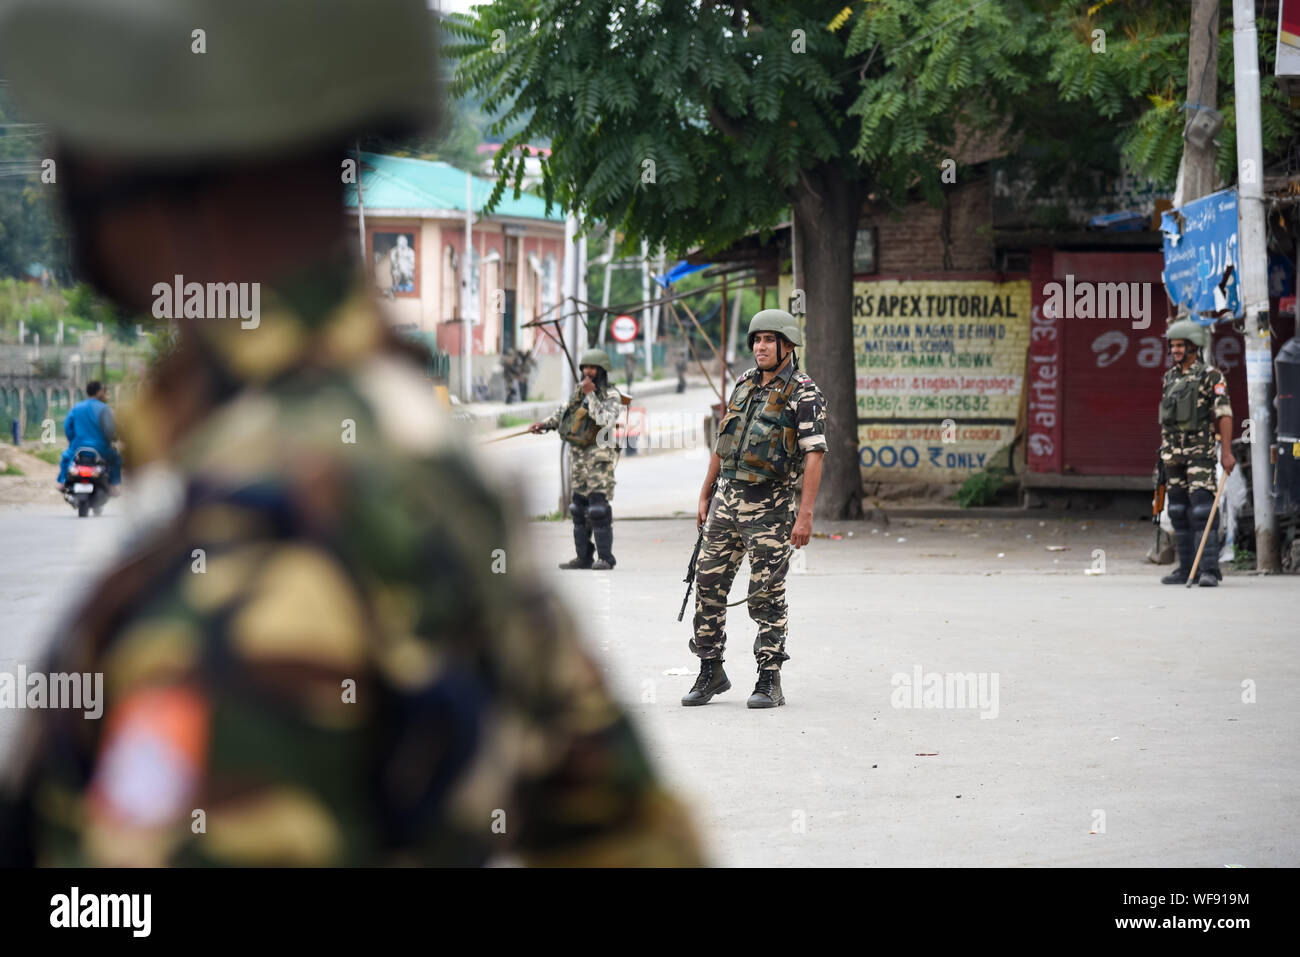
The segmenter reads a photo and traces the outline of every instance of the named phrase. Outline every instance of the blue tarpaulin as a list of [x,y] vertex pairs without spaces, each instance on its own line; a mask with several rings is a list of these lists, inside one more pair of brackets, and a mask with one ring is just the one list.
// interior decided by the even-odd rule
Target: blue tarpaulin
[[1242,316],[1238,282],[1239,271],[1238,214],[1237,193],[1235,189],[1227,189],[1207,196],[1162,214],[1161,227],[1164,238],[1165,267],[1162,278],[1171,298],[1191,313],[1191,318],[1205,325],[1213,324],[1215,317]]
[[652,278],[662,286],[667,287],[679,279],[698,271],[708,268],[711,264],[692,265],[683,260],[672,267],[666,274],[661,276],[657,275]]

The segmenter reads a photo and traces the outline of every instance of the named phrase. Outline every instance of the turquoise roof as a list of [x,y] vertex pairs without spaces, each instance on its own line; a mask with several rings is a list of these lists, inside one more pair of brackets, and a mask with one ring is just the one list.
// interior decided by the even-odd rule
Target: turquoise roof
[[[393,209],[446,210],[449,214],[464,213],[466,188],[466,173],[446,163],[362,152],[362,170],[361,179],[366,209],[386,210]],[[557,203],[547,217],[545,200],[524,191],[518,200],[513,197],[513,190],[508,186],[493,215],[562,222],[565,216]],[[472,177],[471,201],[475,212],[480,212],[495,186],[493,181],[479,177]],[[357,208],[356,185],[345,187],[345,207]]]

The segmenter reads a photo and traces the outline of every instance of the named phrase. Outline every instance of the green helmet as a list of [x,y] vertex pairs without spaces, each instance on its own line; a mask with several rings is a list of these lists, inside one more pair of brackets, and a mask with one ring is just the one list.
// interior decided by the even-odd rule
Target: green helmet
[[48,124],[59,141],[81,150],[130,159],[189,160],[268,154],[344,141],[364,132],[411,130],[436,122],[441,96],[436,79],[434,19],[423,0],[282,0],[232,3],[227,0],[0,0],[0,59],[15,94],[33,120]]
[[749,324],[748,339],[749,346],[752,350],[755,336],[760,332],[773,332],[784,337],[792,346],[802,346],[798,324],[794,317],[788,312],[778,309],[767,309],[759,312],[754,315]]
[[1170,325],[1164,335],[1167,340],[1181,339],[1189,341],[1203,351],[1206,346],[1206,331],[1204,327],[1190,319],[1179,319]]
[[583,366],[595,366],[603,369],[608,373],[612,372],[612,366],[607,354],[602,349],[589,349],[582,353],[578,364],[580,369]]

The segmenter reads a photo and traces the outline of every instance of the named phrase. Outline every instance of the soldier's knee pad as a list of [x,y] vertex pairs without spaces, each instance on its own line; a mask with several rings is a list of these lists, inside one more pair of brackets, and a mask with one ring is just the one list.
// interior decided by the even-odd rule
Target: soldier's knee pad
[[600,493],[591,493],[590,498],[590,504],[588,512],[590,522],[593,527],[603,527],[609,525],[612,519],[612,509],[604,495]]
[[1186,490],[1171,490],[1168,494],[1168,511],[1171,523],[1175,529],[1184,529],[1190,527],[1190,500]]
[[574,524],[581,525],[587,524],[589,512],[589,504],[588,497],[577,493],[573,493],[571,503],[569,509]]
[[1213,505],[1213,495],[1205,490],[1197,490],[1192,493],[1191,517],[1196,526],[1203,526],[1209,518]]

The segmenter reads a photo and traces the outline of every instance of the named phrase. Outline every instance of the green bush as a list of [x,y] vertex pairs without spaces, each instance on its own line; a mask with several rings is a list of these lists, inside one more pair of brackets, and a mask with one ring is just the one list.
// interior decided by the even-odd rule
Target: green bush
[[994,502],[1003,484],[1006,474],[1004,469],[991,469],[976,474],[967,479],[953,497],[961,507],[966,508],[986,506]]

